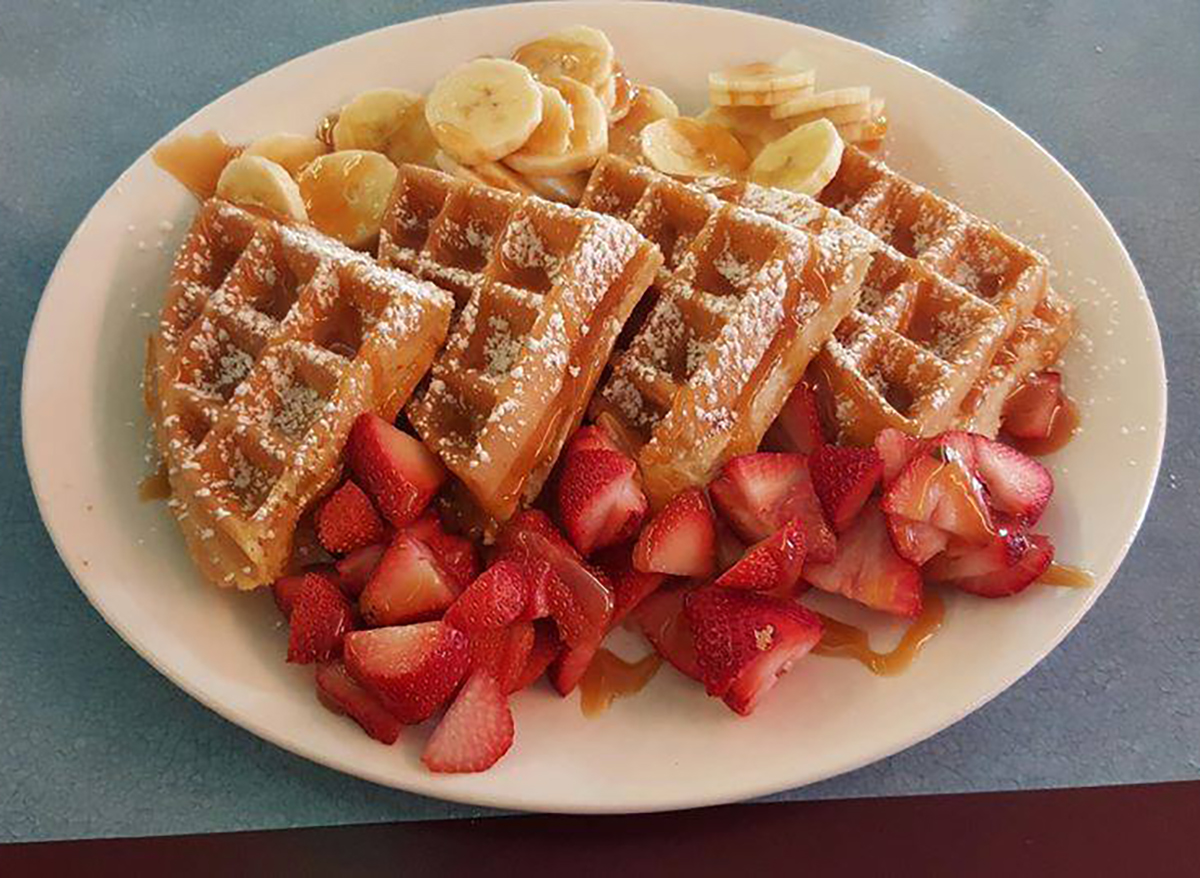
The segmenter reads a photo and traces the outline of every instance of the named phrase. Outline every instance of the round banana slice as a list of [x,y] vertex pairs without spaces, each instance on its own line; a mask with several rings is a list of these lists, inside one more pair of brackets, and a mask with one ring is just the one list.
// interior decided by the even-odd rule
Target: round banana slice
[[451,175],[474,183],[515,192],[525,195],[532,195],[536,192],[520,177],[499,163],[487,162],[472,166],[466,166],[457,162],[440,149],[435,156],[435,163],[438,168]]
[[523,177],[523,182],[529,186],[535,194],[545,199],[565,203],[571,205],[578,205],[583,196],[589,177],[586,171],[574,174],[557,176],[533,176]]
[[657,170],[676,176],[693,178],[719,175],[723,176],[738,175],[751,163],[747,151],[725,127],[691,118],[682,118],[664,119],[649,124],[641,132],[642,155]]
[[425,100],[418,94],[398,88],[382,88],[361,93],[343,108],[332,130],[333,146],[335,150],[369,150],[382,153],[397,165],[410,162],[429,165],[438,147],[425,117]]
[[574,124],[571,108],[562,94],[555,88],[539,83],[543,99],[543,109],[542,120],[538,127],[522,147],[514,154],[531,155],[563,155],[570,147],[570,140]]
[[568,76],[596,90],[612,76],[614,64],[614,50],[607,36],[600,30],[579,24],[521,46],[513,53],[513,59],[528,68],[539,78],[550,76]]
[[781,124],[789,124],[793,127],[813,121],[819,118],[825,118],[837,125],[842,125],[857,122],[863,122],[875,117],[883,110],[883,99],[872,99],[870,101],[833,107],[789,117],[783,120],[777,120]]
[[781,69],[790,70],[801,71],[813,69],[813,66],[804,52],[798,48],[794,48],[785,52],[774,61],[774,66]]
[[598,87],[594,89],[604,109],[607,118],[610,118],[613,110],[616,104],[617,92],[617,85],[615,73]]
[[796,99],[804,90],[811,89],[815,82],[815,71],[785,68],[764,62],[756,62],[710,73],[708,79],[710,97],[713,104],[725,106],[772,106]]
[[607,117],[600,101],[593,89],[570,77],[546,75],[542,77],[544,82],[557,90],[566,102],[571,111],[572,125],[568,149],[561,154],[531,153],[521,150],[508,155],[503,161],[514,170],[527,176],[560,176],[591,168],[608,147]]
[[771,119],[769,107],[710,107],[698,117],[701,121],[714,123],[730,130],[752,156],[756,156],[763,146],[785,135],[795,127],[788,121]]
[[462,65],[438,81],[425,102],[425,118],[439,146],[457,161],[468,164],[497,160],[521,147],[539,126],[542,116],[542,93],[529,70],[517,63],[505,59],[479,58]]
[[843,152],[843,142],[834,125],[827,120],[822,119],[799,127],[783,137],[767,145],[750,166],[749,176],[752,181],[765,186],[787,189],[816,197],[833,178],[839,168]]
[[610,126],[624,118],[629,112],[636,94],[636,88],[630,81],[619,64],[614,67],[614,73],[611,78],[614,84],[614,96],[611,106],[606,108]]
[[773,118],[781,119],[849,105],[868,103],[870,99],[870,88],[865,86],[837,89],[805,95],[773,107],[771,113]]
[[308,218],[305,204],[296,182],[282,165],[261,156],[245,154],[234,159],[227,164],[219,177],[216,188],[216,196],[243,207],[264,211],[284,221],[306,222]]
[[609,150],[615,154],[634,159],[641,157],[640,133],[651,122],[663,119],[677,118],[679,114],[678,108],[668,95],[656,87],[636,84],[628,113],[609,128]]
[[242,154],[262,156],[284,167],[293,178],[298,177],[304,167],[317,157],[328,152],[328,146],[315,136],[286,133],[277,133],[259,138],[250,144]]
[[299,188],[310,220],[319,230],[355,248],[368,249],[378,236],[382,216],[398,173],[396,166],[385,156],[378,152],[362,150],[344,150],[318,157],[305,168],[299,179]]

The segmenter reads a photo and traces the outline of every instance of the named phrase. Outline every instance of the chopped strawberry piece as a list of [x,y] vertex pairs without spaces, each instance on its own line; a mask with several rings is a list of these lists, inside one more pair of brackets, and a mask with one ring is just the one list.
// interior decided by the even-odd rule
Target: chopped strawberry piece
[[434,509],[427,509],[417,519],[404,528],[404,532],[416,537],[428,547],[443,570],[454,578],[461,588],[466,588],[480,573],[478,554],[474,543],[466,538],[446,531],[440,517]]
[[728,570],[740,560],[745,552],[747,547],[741,540],[726,521],[724,517],[720,516],[715,519],[716,545],[716,573],[723,573]]
[[817,616],[797,603],[751,592],[712,587],[705,587],[689,593],[684,602],[685,612],[694,634],[698,665],[708,694],[724,699],[730,708],[743,715],[750,715],[758,701],[790,667],[793,662],[808,652],[822,636],[822,624]]
[[689,591],[685,589],[659,590],[644,600],[631,619],[658,653],[685,675],[700,680],[701,676],[692,629],[684,612],[684,601]]
[[349,715],[372,738],[389,745],[397,741],[403,724],[387,710],[379,699],[350,676],[341,660],[318,665],[315,676],[318,700],[334,713]]
[[615,627],[649,595],[659,588],[666,579],[666,575],[655,573],[644,573],[633,567],[631,551],[630,546],[617,546],[607,550],[594,560],[604,572],[613,594],[614,606],[610,627]]
[[518,619],[525,606],[528,590],[523,568],[517,563],[502,560],[491,566],[463,591],[445,613],[444,621],[469,633],[489,629],[502,629]]
[[715,527],[712,512],[703,490],[691,487],[672,499],[646,526],[639,537],[634,550],[633,561],[635,568],[642,571],[685,576],[705,577],[711,574],[715,565]]
[[883,462],[883,474],[882,479],[884,487],[888,487],[901,472],[912,457],[921,450],[926,441],[910,435],[895,428],[887,427],[877,434],[874,445]]
[[385,544],[375,544],[357,549],[335,562],[336,582],[349,599],[354,600],[359,597],[387,548]]
[[458,595],[457,582],[444,571],[434,558],[430,549],[422,541],[401,532],[381,557],[359,598],[359,606],[366,624],[376,626],[401,624],[431,618],[450,606]]
[[316,513],[316,526],[319,539],[323,547],[332,554],[344,554],[365,546],[382,541],[386,535],[385,526],[366,493],[351,480],[347,480],[321,503]]
[[518,691],[532,685],[548,668],[563,648],[556,626],[547,621],[533,622],[534,639],[523,670],[513,682],[511,691]]
[[296,600],[303,586],[307,575],[318,574],[333,579],[330,575],[328,565],[313,565],[296,574],[285,575],[274,582],[272,586],[273,598],[278,609],[285,618],[290,618]]
[[590,449],[575,452],[566,457],[557,487],[557,502],[561,523],[575,547],[585,556],[600,548],[627,540],[635,536],[646,513],[648,504],[640,485],[637,468],[633,460],[617,451],[605,449]]
[[837,556],[832,563],[806,566],[804,573],[805,579],[822,590],[837,593],[875,609],[901,616],[912,617],[919,615],[922,604],[922,583],[919,568],[898,555],[894,549],[878,501],[872,499],[867,503],[851,528],[839,538]]
[[1039,520],[1053,494],[1054,486],[1053,477],[1045,466],[1017,450],[1001,442],[977,434],[974,438],[977,476],[986,486],[989,503],[996,511],[1015,516],[1026,526],[1031,526]]
[[1029,439],[1042,439],[1050,435],[1055,419],[1062,405],[1061,374],[1055,371],[1045,371],[1029,376],[1021,386],[1006,399],[1004,406],[1001,426],[1005,432],[1014,437]]
[[778,416],[764,438],[766,446],[780,451],[810,454],[826,443],[818,412],[816,395],[811,386],[802,380],[795,388],[785,402]]
[[603,635],[597,636],[593,635],[573,645],[569,645],[559,653],[547,671],[550,681],[560,695],[565,697],[573,691],[591,663],[603,639]]
[[489,768],[510,749],[514,736],[514,723],[507,699],[496,679],[486,672],[475,672],[467,681],[431,735],[420,758],[431,771],[443,773],[479,772]]
[[290,617],[290,631],[287,661],[300,664],[328,661],[341,653],[344,637],[353,627],[352,609],[342,592],[328,577],[315,573],[306,573],[294,601]]
[[445,480],[446,473],[438,459],[417,439],[401,431],[375,414],[365,412],[355,421],[348,440],[346,453],[347,461],[356,481],[365,489],[385,518],[397,527],[402,527],[416,519]]
[[730,524],[741,539],[753,543],[762,541],[798,515],[802,518],[808,540],[809,561],[824,561],[832,559],[836,550],[836,539],[826,520],[819,500],[814,490],[807,459],[803,454],[790,454],[761,452],[739,456],[727,462],[709,488],[717,509]]
[[468,635],[440,621],[351,632],[345,639],[344,656],[347,669],[355,679],[379,697],[389,711],[404,723],[418,723],[428,718],[450,697],[468,671],[471,659]]
[[568,457],[577,452],[593,450],[604,450],[620,452],[620,448],[603,428],[593,425],[580,427],[573,435],[564,450],[564,457]]
[[800,577],[806,554],[806,539],[802,519],[796,518],[786,524],[776,533],[747,550],[743,557],[732,567],[716,580],[715,584],[721,587],[765,591],[778,590],[789,595]]
[[987,545],[954,557],[944,554],[934,559],[926,566],[925,575],[930,581],[947,584],[976,595],[991,598],[1005,597],[1021,592],[1042,575],[1052,562],[1056,550],[1048,538],[1040,535],[1027,535],[1018,527],[1001,527],[993,541]]
[[506,693],[516,691],[523,675],[535,641],[534,625],[530,622],[517,622],[507,628],[478,630],[470,634],[470,646],[472,662],[472,671],[486,670],[499,682]]
[[544,513],[538,510],[527,510],[512,518],[499,535],[493,560],[508,560],[523,566],[528,592],[525,606],[519,618],[523,620],[533,620],[547,617],[550,613],[548,597],[548,582],[556,576],[548,561],[529,552],[515,537],[520,531],[527,530],[539,535],[564,552],[574,556],[574,549],[557,530]]
[[809,467],[814,488],[827,518],[836,532],[841,533],[848,529],[882,477],[884,460],[874,448],[859,448],[824,445],[809,458]]
[[939,528],[927,523],[885,513],[887,528],[896,552],[903,558],[919,566],[924,564],[947,547],[951,535]]
[[982,484],[976,476],[976,445],[970,433],[948,432],[931,441],[916,454],[883,495],[882,507],[885,512],[932,525],[971,544],[982,545],[990,541],[994,528]]

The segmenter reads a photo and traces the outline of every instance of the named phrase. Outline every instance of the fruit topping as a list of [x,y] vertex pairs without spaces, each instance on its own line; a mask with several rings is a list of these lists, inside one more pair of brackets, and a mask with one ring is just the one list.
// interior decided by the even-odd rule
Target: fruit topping
[[882,477],[884,461],[874,448],[859,448],[824,445],[809,458],[809,467],[814,488],[828,520],[836,532],[841,533],[848,529]]
[[788,595],[799,580],[806,556],[806,538],[803,523],[799,517],[784,525],[779,531],[748,549],[740,560],[716,580],[715,584],[722,587],[763,591],[778,591]]
[[442,773],[478,772],[489,768],[510,749],[514,736],[514,723],[507,699],[498,682],[487,671],[477,671],[471,675],[431,735],[421,756],[422,761],[432,771]]
[[632,539],[636,534],[647,511],[647,502],[639,483],[637,467],[633,460],[616,450],[590,447],[579,450],[573,441],[566,456],[557,487],[558,510],[564,529],[579,552],[586,557],[597,549]]
[[522,566],[514,562],[501,560],[487,569],[463,591],[445,613],[444,621],[468,633],[490,629],[502,629],[516,621],[524,609],[528,595],[528,587]]
[[356,482],[368,493],[383,516],[396,527],[403,527],[416,519],[445,480],[445,470],[435,456],[417,439],[401,431],[375,414],[365,412],[355,421],[347,443],[347,462]]
[[1003,430],[1011,436],[1026,439],[1043,439],[1050,435],[1056,416],[1062,404],[1061,375],[1054,371],[1044,371],[1030,376],[1005,402],[1002,421]]
[[295,597],[289,617],[290,631],[287,661],[300,664],[328,661],[341,653],[344,638],[354,625],[351,606],[337,586],[327,577],[318,573],[306,573]]
[[321,503],[316,513],[316,524],[318,536],[322,546],[332,554],[339,555],[382,541],[386,534],[385,526],[366,493],[351,480],[347,480]]
[[785,402],[778,416],[766,435],[764,444],[779,451],[810,454],[826,442],[819,417],[815,392],[809,384],[801,382],[794,389]]
[[369,736],[385,744],[392,744],[398,739],[403,724],[387,710],[379,699],[350,676],[343,663],[338,660],[318,665],[315,676],[317,695],[322,704],[335,713],[347,715],[362,727]]
[[645,599],[630,619],[644,635],[657,652],[682,673],[697,680],[701,679],[693,633],[689,622],[684,612],[684,601],[690,590],[684,589],[659,590]]
[[427,619],[435,616],[455,602],[459,590],[457,581],[444,570],[434,557],[430,548],[420,540],[401,531],[383,554],[359,597],[359,607],[365,621],[370,625],[392,625]]
[[706,577],[712,573],[715,563],[715,529],[713,517],[707,498],[701,489],[692,488],[682,492],[672,499],[646,526],[639,537],[633,555],[635,569],[650,573],[656,572],[682,576]]
[[404,723],[418,723],[428,718],[450,697],[468,671],[471,661],[469,640],[466,634],[441,621],[436,621],[351,632],[345,639],[344,658],[348,670],[355,679],[379,697],[389,711]]
[[1054,547],[1047,537],[1039,535],[1026,535],[1019,526],[1001,526],[995,538],[984,547],[972,549],[956,556],[945,554],[933,559],[924,569],[924,575],[929,581],[947,584],[976,595],[991,598],[1006,597],[1022,591],[1041,576],[1053,561]]

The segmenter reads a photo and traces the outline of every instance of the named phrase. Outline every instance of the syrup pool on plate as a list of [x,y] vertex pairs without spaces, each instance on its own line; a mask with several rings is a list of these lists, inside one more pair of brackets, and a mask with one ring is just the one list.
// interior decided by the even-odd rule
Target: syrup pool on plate
[[627,662],[605,648],[600,648],[579,683],[582,713],[592,718],[607,709],[616,698],[634,694],[642,690],[654,676],[663,662],[657,654],[652,653],[635,662]]
[[944,602],[938,593],[926,590],[923,610],[905,632],[899,643],[889,652],[880,652],[871,648],[868,634],[865,630],[819,613],[825,629],[821,639],[812,650],[813,654],[856,659],[876,675],[891,676],[903,672],[913,661],[927,642],[941,628],[945,613]]

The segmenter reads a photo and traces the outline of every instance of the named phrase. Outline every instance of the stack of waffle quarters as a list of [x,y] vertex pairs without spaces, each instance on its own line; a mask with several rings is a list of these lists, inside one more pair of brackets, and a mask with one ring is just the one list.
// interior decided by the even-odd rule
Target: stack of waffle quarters
[[[446,346],[434,364],[428,382],[408,407],[407,416],[428,447],[436,452],[458,480],[451,488],[451,506],[465,524],[489,534],[522,504],[535,500],[567,437],[577,428],[623,325],[662,264],[657,249],[629,225],[609,217],[475,184],[416,166],[402,166],[382,227],[379,259],[454,291],[459,309]],[[475,509],[464,514],[468,499]]]
[[808,371],[825,413],[843,443],[869,444],[881,429],[891,426],[922,437],[955,427],[995,436],[1005,400],[1027,375],[1054,363],[1071,334],[1071,307],[1049,288],[1047,259],[987,223],[903,177],[851,145],[846,147],[839,173],[820,197],[826,207],[805,196],[726,180],[709,180],[697,188],[800,229],[819,230],[851,222],[878,235],[887,244],[874,255],[856,310],[838,328]]
[[446,337],[453,303],[447,292],[399,271],[390,270],[312,230],[282,225],[214,199],[202,205],[176,258],[158,331],[150,340],[144,391],[172,488],[172,507],[201,573],[217,584],[251,588],[274,581],[288,566],[299,515],[340,477],[340,455],[354,419],[368,410],[391,420],[405,403]]
[[581,206],[623,218],[658,245],[666,260],[642,309],[628,329],[607,381],[592,403],[592,417],[637,456],[649,500],[657,508],[686,487],[707,483],[728,458],[755,450],[794,385],[800,380],[811,359],[855,306],[877,239],[848,222],[813,231],[791,227],[762,214],[735,206],[646,168],[609,155],[594,170]]

